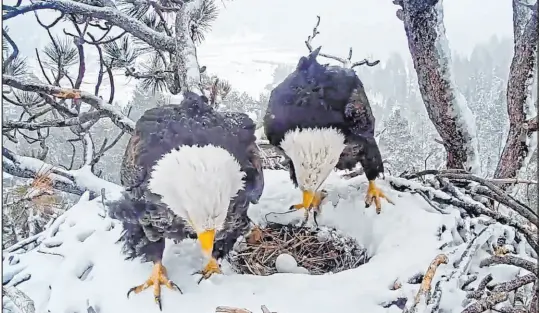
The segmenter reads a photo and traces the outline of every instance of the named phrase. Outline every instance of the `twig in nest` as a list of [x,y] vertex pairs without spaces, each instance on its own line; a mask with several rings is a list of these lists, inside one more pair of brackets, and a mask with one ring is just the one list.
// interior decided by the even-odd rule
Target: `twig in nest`
[[416,296],[412,305],[407,305],[403,312],[407,313],[411,312],[417,312],[418,308],[417,307],[420,303],[427,304],[429,300],[429,296],[431,289],[431,284],[434,276],[438,267],[442,264],[448,264],[448,257],[444,254],[438,254],[435,258],[431,263],[423,279],[419,290]]
[[531,313],[538,313],[539,311],[539,305],[538,307],[539,301],[539,282],[538,278],[535,282],[533,289],[533,297],[532,297],[530,306],[529,311]]
[[245,309],[240,308],[228,307],[224,306],[220,306],[216,308],[215,312],[218,313],[252,313],[252,312]]
[[484,260],[480,263],[480,267],[491,266],[491,265],[500,264],[513,265],[517,267],[522,268],[533,273],[537,276],[539,275],[538,269],[538,265],[531,261],[526,260],[515,256],[511,256],[507,255],[508,256],[493,256]]
[[468,296],[465,297],[475,299],[477,300],[481,298],[485,291],[486,286],[493,280],[493,278],[491,274],[489,274],[481,280],[476,290],[466,295]]
[[[230,307],[222,306],[218,306],[220,307],[217,307],[215,312],[218,313],[252,313],[252,312],[246,309]],[[262,305],[261,308],[262,313],[274,313],[276,312],[272,312],[264,305]]]
[[534,274],[530,274],[518,277],[511,281],[501,283],[495,286],[493,290],[495,292],[507,292],[518,289],[519,288],[525,285],[535,282],[537,278]]
[[496,304],[501,303],[507,300],[508,298],[508,294],[506,293],[493,293],[487,297],[480,300],[467,307],[466,309],[461,312],[464,313],[480,313],[484,312],[489,309],[493,308]]

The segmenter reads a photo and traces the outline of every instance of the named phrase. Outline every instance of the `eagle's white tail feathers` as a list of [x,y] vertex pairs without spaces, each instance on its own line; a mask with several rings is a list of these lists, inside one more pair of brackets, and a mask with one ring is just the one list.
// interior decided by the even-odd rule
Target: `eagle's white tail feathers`
[[299,187],[303,190],[310,191],[316,191],[328,177],[339,160],[340,155],[345,147],[345,137],[340,131],[334,128],[309,128],[311,129],[293,130],[287,132],[280,144],[281,147],[291,160],[294,166]]
[[237,195],[238,191],[244,188],[243,178],[245,174],[236,159],[225,149],[211,145],[201,146],[188,146],[184,145],[165,154],[155,165],[149,182],[150,191],[162,197],[162,202],[169,206],[171,210],[185,220],[197,232],[212,229],[219,230],[223,228],[231,199]]

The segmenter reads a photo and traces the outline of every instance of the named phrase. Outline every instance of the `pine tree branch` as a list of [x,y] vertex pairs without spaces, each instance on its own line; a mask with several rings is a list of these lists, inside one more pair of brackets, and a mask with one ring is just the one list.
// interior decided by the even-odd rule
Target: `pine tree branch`
[[68,127],[72,126],[81,125],[91,121],[94,121],[106,116],[105,111],[99,110],[101,111],[96,111],[80,113],[78,116],[66,119],[62,119],[48,120],[38,122],[20,121],[4,121],[2,126],[3,132],[8,131],[15,129],[23,129],[31,131],[37,130],[42,128],[55,127]]
[[6,148],[2,148],[2,163],[3,171],[17,177],[34,179],[45,170],[49,173],[48,176],[52,184],[52,188],[69,193],[77,195],[82,195],[85,191],[89,191],[92,197],[99,195],[102,187],[108,192],[116,193],[123,191],[122,187],[94,176],[92,177],[90,172],[84,171],[84,167],[80,169],[68,171],[44,162],[35,158],[18,155]]
[[127,15],[115,8],[109,7],[98,7],[85,4],[78,2],[67,0],[56,0],[54,1],[36,1],[35,3],[10,10],[3,14],[3,20],[5,21],[22,14],[38,10],[48,9],[52,9],[67,13],[78,14],[107,21],[112,25],[121,28],[150,45],[157,49],[164,50],[174,53],[176,46],[173,39],[148,27],[142,22]]
[[[105,115],[111,119],[111,121],[121,129],[131,134],[135,127],[135,123],[130,119],[120,112],[120,110],[106,102],[102,99],[84,91],[76,91],[75,95],[80,96],[80,100],[90,105],[96,109],[104,112]],[[3,84],[7,85],[20,90],[40,93],[44,93],[49,95],[68,94],[75,92],[62,88],[33,81],[22,78],[7,75],[3,75]]]

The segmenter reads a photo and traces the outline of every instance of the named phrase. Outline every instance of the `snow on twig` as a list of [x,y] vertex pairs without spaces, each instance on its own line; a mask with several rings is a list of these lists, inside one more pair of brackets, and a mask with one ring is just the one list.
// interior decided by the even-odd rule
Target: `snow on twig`
[[435,304],[431,299],[431,285],[437,269],[441,264],[448,264],[448,257],[444,254],[438,254],[435,258],[431,263],[423,278],[420,288],[414,299],[412,303],[408,301],[406,306],[403,311],[405,313],[428,312],[426,306]]
[[[215,312],[218,313],[252,313],[252,312],[246,309],[231,307],[224,306],[220,306],[216,308]],[[262,305],[261,308],[262,313],[275,313],[277,312],[272,312],[264,305]]]
[[91,171],[90,166],[85,166],[76,170],[65,170],[42,161],[35,158],[17,155],[3,147],[3,158],[2,163],[3,167],[3,171],[14,176],[25,178],[36,178],[44,169],[49,172],[48,177],[51,181],[52,187],[55,189],[74,194],[81,195],[87,190],[91,192],[94,196],[100,194],[102,187],[109,193],[118,193],[122,191],[122,187],[113,183],[104,180],[94,175]]
[[[8,308],[9,310],[9,305],[13,305],[22,313],[35,313],[35,308],[34,301],[23,292],[15,287],[11,286],[3,286],[2,294],[5,297],[3,307]],[[14,309],[12,312],[16,312]]]
[[[532,248],[536,251],[538,248],[538,228],[533,224],[538,223],[538,218],[536,213],[500,188],[480,177],[462,171],[450,170],[445,171],[427,170],[415,174],[405,175],[405,178],[411,179],[425,175],[439,175],[439,181],[446,192],[429,187],[404,179],[390,177],[390,183],[398,189],[406,189],[426,192],[432,196],[433,201],[446,204],[451,204],[466,210],[471,214],[477,216],[482,214],[490,217],[501,223],[515,228],[522,232]],[[482,195],[487,195],[514,210],[517,214],[508,216],[496,211],[489,209],[482,204],[464,195],[453,185],[446,178],[473,181],[481,184],[472,187],[470,192]]]
[[175,53],[176,46],[172,38],[154,30],[135,18],[128,16],[116,8],[107,6],[101,7],[89,5],[79,2],[67,0],[57,0],[53,1],[36,1],[32,4],[12,9],[3,14],[4,21],[25,13],[45,9],[52,9],[67,13],[77,14],[107,21],[112,25],[116,26],[125,30],[134,36],[140,39],[153,47]]
[[67,97],[65,98],[80,98],[80,100],[90,105],[110,118],[113,123],[123,130],[129,133],[133,132],[135,127],[135,123],[116,108],[102,99],[88,92],[76,90],[67,90],[63,88],[37,82],[33,80],[3,74],[3,84],[25,91],[31,92],[44,93],[50,95],[62,95]]
[[536,265],[533,261],[529,261],[516,256],[506,255],[504,256],[491,256],[490,258],[486,259],[480,263],[480,267],[490,266],[500,264],[513,265],[517,267],[522,268],[538,276],[539,271],[537,262]]

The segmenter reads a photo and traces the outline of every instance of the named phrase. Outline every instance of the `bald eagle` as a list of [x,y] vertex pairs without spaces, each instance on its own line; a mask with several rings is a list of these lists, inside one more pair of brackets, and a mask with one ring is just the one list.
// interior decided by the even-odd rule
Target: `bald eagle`
[[365,201],[368,208],[374,201],[378,215],[381,210],[381,197],[392,203],[375,184],[376,177],[384,171],[381,155],[374,136],[375,119],[373,115],[362,83],[353,69],[319,64],[316,59],[321,48],[317,48],[307,57],[301,58],[294,72],[272,90],[264,120],[264,130],[270,144],[280,148],[287,158],[291,179],[296,187],[300,188],[303,194],[302,203],[291,206],[291,210],[298,209],[306,209],[306,218],[310,209],[319,207],[323,194],[319,189],[334,168],[341,170],[352,169],[360,162],[369,181],[368,189]]
[[127,146],[121,168],[121,182],[126,188],[123,198],[110,204],[109,215],[123,223],[124,230],[120,239],[123,243],[123,251],[129,260],[139,257],[145,262],[152,261],[154,266],[149,278],[146,282],[129,290],[128,297],[131,292],[138,293],[153,285],[155,300],[161,309],[161,285],[181,291],[167,276],[166,270],[161,261],[165,245],[165,237],[178,241],[187,238],[198,238],[206,263],[201,273],[201,280],[209,278],[213,273],[221,273],[217,260],[224,257],[232,248],[237,238],[249,230],[249,220],[247,212],[250,203],[258,203],[264,188],[262,165],[255,142],[255,123],[244,113],[217,112],[208,103],[207,99],[192,93],[186,93],[181,105],[166,105],[147,110],[137,122],[134,133]]

